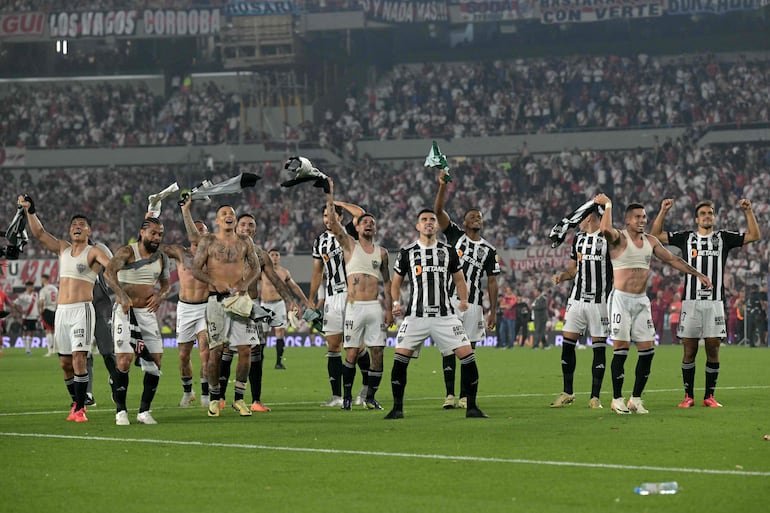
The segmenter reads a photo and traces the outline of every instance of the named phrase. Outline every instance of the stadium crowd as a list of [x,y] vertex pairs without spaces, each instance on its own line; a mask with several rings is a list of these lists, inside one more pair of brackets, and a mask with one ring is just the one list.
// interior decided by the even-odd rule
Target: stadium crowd
[[350,91],[343,111],[337,115],[326,113],[348,137],[360,138],[395,139],[419,137],[462,137],[517,133],[532,133],[595,129],[619,129],[632,127],[734,124],[740,125],[770,120],[770,108],[765,100],[770,92],[770,67],[766,57],[697,55],[661,57],[640,54],[633,58],[614,55],[524,59],[471,63],[427,63],[420,65],[397,65],[382,76],[375,85],[360,91]]
[[[305,122],[272,137],[302,144],[317,144],[347,155],[355,155],[355,142],[360,139],[451,138],[504,134],[643,127],[741,125],[770,122],[770,62],[765,58],[695,55],[672,57],[635,57],[599,56],[468,63],[451,63],[396,66],[376,84],[362,91],[350,90],[340,113],[329,109],[314,123]],[[13,86],[0,101],[0,140],[5,144],[41,148],[52,147],[177,145],[231,143],[239,139],[243,97],[205,81],[172,90],[167,98],[155,97],[142,84],[84,84],[66,83]],[[245,125],[245,140],[256,140]]]
[[[692,208],[699,199],[712,198],[717,206],[718,226],[738,230],[746,224],[736,202],[743,197],[751,199],[761,227],[770,225],[770,204],[762,192],[770,180],[770,147],[765,145],[717,146],[702,148],[684,139],[662,142],[656,149],[601,152],[564,149],[560,154],[530,155],[526,150],[513,156],[458,160],[451,164],[456,179],[449,185],[449,201],[455,218],[471,205],[479,206],[485,214],[485,236],[501,250],[548,244],[547,231],[574,207],[602,190],[611,196],[622,212],[625,202],[638,201],[646,205],[652,220],[663,197],[675,197],[675,207],[667,219],[678,223],[670,229],[694,227]],[[93,219],[94,237],[115,248],[134,235],[147,207],[147,197],[177,180],[183,189],[208,178],[216,183],[239,172],[253,172],[263,177],[258,186],[235,200],[237,211],[254,213],[264,248],[279,247],[284,254],[308,253],[314,236],[323,230],[321,211],[323,200],[318,189],[306,185],[283,189],[279,184],[287,178],[280,162],[221,168],[214,173],[182,167],[130,167],[26,170],[8,173],[0,197],[9,221],[17,192],[26,191],[35,196],[47,226],[63,235],[71,214],[80,210]],[[412,214],[424,205],[432,205],[435,192],[435,174],[418,161],[397,165],[365,160],[355,166],[324,169],[337,180],[341,198],[361,205],[378,217],[378,240],[393,251],[414,237]],[[768,242],[764,240],[747,247],[728,261],[736,278],[768,271]],[[163,207],[167,242],[183,242],[184,229],[175,203],[167,200]],[[535,290],[548,276],[527,275],[521,290]],[[213,220],[213,206],[195,206],[196,215]],[[24,252],[29,258],[45,255],[37,244],[32,244]],[[81,191],[77,195],[62,191]]]

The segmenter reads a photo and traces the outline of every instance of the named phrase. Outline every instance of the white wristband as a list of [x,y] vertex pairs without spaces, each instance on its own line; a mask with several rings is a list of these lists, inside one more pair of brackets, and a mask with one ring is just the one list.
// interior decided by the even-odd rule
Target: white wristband
[[605,209],[613,208],[612,207],[612,202],[610,201],[608,202],[604,205]]

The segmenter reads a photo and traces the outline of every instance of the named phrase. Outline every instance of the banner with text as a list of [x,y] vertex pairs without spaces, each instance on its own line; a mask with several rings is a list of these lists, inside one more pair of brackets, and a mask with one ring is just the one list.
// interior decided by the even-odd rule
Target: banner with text
[[732,12],[754,10],[770,5],[770,0],[667,0],[667,14],[672,15],[682,15],[711,14],[720,15]]
[[26,155],[25,148],[13,147],[0,147],[0,168],[4,167],[8,168],[15,167],[21,167],[25,166],[25,157]]
[[48,36],[55,39],[114,36],[115,37],[168,37],[213,35],[220,33],[220,9],[196,9],[182,10],[160,9],[147,9],[142,11],[136,10],[88,11],[49,13],[48,18]]
[[10,40],[31,39],[36,39],[43,35],[45,24],[45,14],[40,12],[26,12],[24,13],[18,13],[0,14],[0,39]]
[[562,23],[584,23],[624,19],[634,19],[659,17],[664,14],[664,0],[539,0],[539,6],[541,23],[547,24]]
[[366,18],[375,21],[397,24],[420,23],[426,23],[444,21],[449,21],[448,7],[446,1],[434,0],[361,0]]
[[280,1],[263,0],[259,1],[231,1],[221,8],[223,16],[254,16],[277,15],[283,15],[299,13],[301,9],[291,0]]
[[507,250],[503,250],[499,251],[499,260],[500,266],[514,272],[519,278],[522,272],[529,271],[553,273],[568,268],[570,260],[571,245],[566,243],[556,248],[551,248],[551,245],[535,246],[531,246],[523,249]]
[[484,22],[507,21],[533,18],[534,14],[533,6],[534,0],[461,0],[459,4],[460,21],[467,22]]

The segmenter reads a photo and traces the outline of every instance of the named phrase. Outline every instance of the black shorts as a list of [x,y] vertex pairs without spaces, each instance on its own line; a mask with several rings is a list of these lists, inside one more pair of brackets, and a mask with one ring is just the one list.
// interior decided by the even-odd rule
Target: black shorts
[[46,331],[54,331],[55,321],[55,311],[47,310],[43,310],[42,317],[42,322],[43,326]]
[[27,332],[32,332],[37,330],[37,319],[24,319],[23,322],[22,327],[22,331]]

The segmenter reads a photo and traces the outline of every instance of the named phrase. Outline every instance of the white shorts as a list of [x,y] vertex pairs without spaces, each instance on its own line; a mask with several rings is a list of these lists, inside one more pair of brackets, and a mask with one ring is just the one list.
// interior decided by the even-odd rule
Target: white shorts
[[483,340],[486,336],[485,325],[482,305],[470,304],[465,312],[461,312],[458,307],[460,302],[458,297],[451,297],[451,303],[457,316],[463,324],[467,336],[470,341],[475,342]]
[[677,332],[677,336],[681,338],[695,339],[706,338],[726,338],[726,327],[724,305],[722,301],[716,300],[683,300],[679,324]]
[[[149,352],[154,354],[163,352],[163,344],[156,315],[155,313],[149,312],[147,308],[133,308],[137,323],[142,335],[142,340]],[[115,354],[135,353],[135,349],[130,344],[131,338],[129,316],[125,313],[120,305],[116,303],[113,312],[112,320],[113,330],[113,339],[115,343]]]
[[324,313],[323,324],[325,336],[339,334],[344,332],[344,318],[347,301],[347,292],[343,292],[326,297],[324,303]]
[[207,327],[206,322],[206,302],[198,303],[189,303],[179,300],[177,306],[177,316],[176,327],[177,343],[195,342],[199,333],[206,331]]
[[418,351],[426,338],[431,337],[434,345],[438,347],[442,355],[451,353],[459,347],[469,346],[470,342],[458,317],[452,315],[443,317],[422,317],[410,316],[405,318],[398,331],[396,341],[396,348]]
[[216,295],[211,295],[208,300],[206,311],[207,324],[209,337],[209,348],[212,349],[219,346],[230,347],[234,347],[246,345],[251,347],[259,344],[259,329],[256,323],[250,320],[230,314],[225,312],[221,300],[218,300]]
[[347,348],[358,348],[362,342],[368,347],[384,347],[386,328],[384,322],[384,313],[381,305],[378,300],[371,300],[367,301],[357,301],[353,303],[348,302],[345,314],[344,342],[342,347]]
[[95,313],[92,302],[81,302],[70,304],[58,304],[54,322],[55,326],[54,337],[58,353],[64,355],[70,355],[74,352],[90,352],[94,339]]
[[650,342],[655,340],[655,330],[652,320],[650,302],[646,294],[633,294],[621,291],[613,290],[609,296],[610,314],[610,333],[612,340],[627,342]]
[[573,333],[580,335],[587,334],[592,338],[607,338],[609,334],[609,317],[607,311],[607,303],[602,303],[584,302],[579,300],[569,299],[566,307],[565,320],[562,332]]
[[266,308],[270,309],[274,313],[273,319],[270,324],[271,327],[278,328],[287,328],[288,326],[287,312],[286,305],[284,300],[280,300],[278,301],[262,302],[261,305]]

